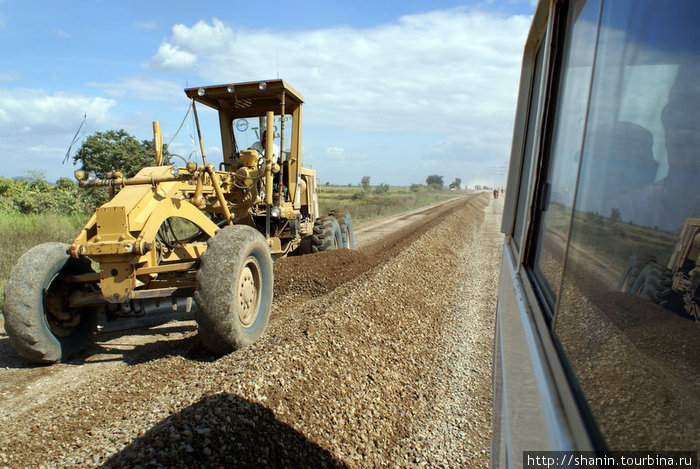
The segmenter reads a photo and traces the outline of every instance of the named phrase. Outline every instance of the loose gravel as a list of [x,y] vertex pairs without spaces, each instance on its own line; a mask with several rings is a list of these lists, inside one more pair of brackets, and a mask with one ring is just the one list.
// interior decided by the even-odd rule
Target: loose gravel
[[[491,355],[497,279],[502,238],[498,231],[500,205],[482,193],[454,201],[421,226],[407,228],[354,252],[343,250],[280,260],[275,264],[276,297],[269,329],[261,339],[249,347],[220,358],[201,351],[193,322],[176,322],[148,331],[151,341],[131,341],[135,335],[113,333],[87,352],[93,362],[77,361],[50,367],[0,370],[0,392],[4,399],[0,414],[0,467],[341,467],[488,467],[491,426]],[[3,377],[39,373],[40,379],[2,383]],[[20,386],[28,381],[34,389]]]

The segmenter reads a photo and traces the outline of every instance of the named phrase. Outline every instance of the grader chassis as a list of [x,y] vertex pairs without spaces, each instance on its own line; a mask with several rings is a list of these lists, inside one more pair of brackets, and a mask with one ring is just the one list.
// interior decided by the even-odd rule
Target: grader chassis
[[[291,254],[305,254],[329,249],[354,247],[351,217],[346,211],[335,211],[325,218],[318,215],[316,171],[302,165],[301,150],[302,96],[281,79],[185,89],[194,113],[203,164],[188,161],[185,167],[162,165],[162,140],[158,123],[153,123],[157,166],[142,168],[132,179],[112,171],[102,179],[86,178],[82,171],[75,171],[81,187],[109,187],[110,200],[97,209],[71,245],[48,243],[34,247],[21,257],[8,279],[2,309],[10,341],[19,354],[35,363],[52,363],[68,359],[90,342],[101,316],[113,322],[148,314],[147,303],[194,297],[198,306],[195,317],[203,346],[214,353],[224,354],[247,345],[261,336],[269,319],[273,288],[272,259]],[[218,169],[207,163],[196,107],[197,102],[218,111],[223,159]]]

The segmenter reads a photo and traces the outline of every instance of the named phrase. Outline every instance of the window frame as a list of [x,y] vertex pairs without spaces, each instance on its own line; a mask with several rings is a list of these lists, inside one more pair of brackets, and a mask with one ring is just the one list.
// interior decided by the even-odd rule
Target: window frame
[[[571,2],[563,0],[546,1],[547,14],[540,18],[536,12],[526,45],[521,76],[520,94],[516,115],[506,197],[501,231],[506,234],[504,263],[511,266],[511,283],[520,302],[520,319],[525,331],[531,332],[531,350],[539,350],[537,361],[542,375],[538,377],[541,399],[552,399],[551,406],[559,409],[560,413],[546,417],[550,423],[556,421],[568,427],[570,442],[578,450],[603,450],[607,448],[564,351],[552,331],[552,324],[557,304],[546,300],[541,277],[536,274],[533,268],[546,195],[547,170],[552,160],[551,147],[558,101],[560,94],[565,61],[570,44],[568,33],[569,10]],[[544,48],[539,84],[535,81],[537,56],[540,48]],[[534,125],[533,140],[528,152],[526,137],[530,125]],[[534,86],[539,86],[539,95],[536,103],[531,102]],[[523,216],[520,233],[515,233],[516,219]],[[525,158],[530,159],[529,174],[523,174]],[[571,224],[569,224],[564,254],[566,260]],[[535,122],[531,122],[531,108],[537,106]],[[519,210],[520,196],[525,196],[523,209]],[[527,184],[526,191],[521,195],[521,184]],[[520,247],[513,241],[516,236],[520,237]],[[578,186],[578,167],[575,181]],[[507,316],[499,310],[499,316]],[[562,285],[552,285],[558,289]]]

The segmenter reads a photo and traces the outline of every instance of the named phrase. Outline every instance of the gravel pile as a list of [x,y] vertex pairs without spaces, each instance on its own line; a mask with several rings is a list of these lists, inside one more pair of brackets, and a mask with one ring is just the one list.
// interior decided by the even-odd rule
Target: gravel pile
[[498,231],[498,205],[484,194],[461,199],[424,225],[393,235],[358,252],[340,251],[280,260],[275,266],[276,296],[273,317],[266,335],[251,347],[220,358],[206,354],[198,344],[192,323],[179,323],[157,330],[158,338],[127,355],[133,359],[104,363],[104,372],[89,372],[81,379],[79,363],[54,366],[54,373],[77,376],[78,387],[63,379],[59,388],[43,390],[43,402],[3,409],[0,419],[0,467],[175,467],[487,467],[491,424],[491,352],[501,237]]

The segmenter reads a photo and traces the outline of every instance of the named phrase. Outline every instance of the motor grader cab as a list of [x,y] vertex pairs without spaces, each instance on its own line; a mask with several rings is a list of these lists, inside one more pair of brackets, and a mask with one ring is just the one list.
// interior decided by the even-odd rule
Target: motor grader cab
[[[104,187],[110,189],[110,200],[97,209],[70,247],[56,242],[37,246],[21,256],[6,285],[3,309],[6,330],[15,349],[31,362],[51,363],[67,359],[91,341],[100,313],[108,322],[148,314],[148,303],[194,297],[198,306],[194,314],[203,346],[214,353],[226,353],[245,346],[260,337],[267,324],[272,301],[273,281],[272,259],[294,253],[301,254],[353,246],[351,217],[341,209],[324,218],[318,215],[316,171],[302,165],[301,150],[302,96],[281,79],[185,89],[195,117],[202,162],[188,161],[185,166],[162,165],[162,139],[157,122],[153,124],[157,166],[143,168],[131,179],[118,172],[109,173],[102,179],[86,178],[82,171],[75,172],[81,187]],[[197,111],[197,103],[218,111],[223,160],[217,169],[207,162]]]

